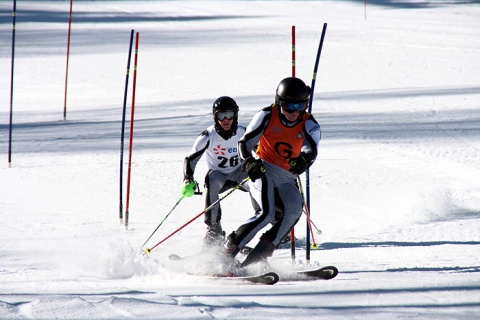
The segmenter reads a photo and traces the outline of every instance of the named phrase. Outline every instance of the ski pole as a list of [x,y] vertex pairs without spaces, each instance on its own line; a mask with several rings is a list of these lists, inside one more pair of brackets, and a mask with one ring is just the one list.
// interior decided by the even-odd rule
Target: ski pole
[[178,205],[185,197],[185,195],[182,195],[181,197],[176,203],[173,207],[164,218],[152,233],[148,238],[142,245],[141,247],[142,247],[146,244],[159,228],[165,221]]
[[179,228],[163,239],[152,247],[150,248],[146,248],[145,251],[146,254],[150,254],[152,250],[156,248],[159,245],[167,240],[174,235],[180,231],[199,217],[204,214],[214,206],[221,201],[227,197],[236,190],[238,189],[246,182],[251,178],[247,177],[238,184],[238,185],[233,188],[227,193],[222,196],[201,212],[194,217]]
[[307,221],[309,228],[310,233],[312,238],[312,248],[317,250],[318,246],[314,240],[314,236],[313,231],[311,227],[311,221],[309,212],[308,207],[305,201],[305,195],[303,189],[303,188],[300,177],[299,176],[298,181],[299,186],[304,202],[305,212],[307,217]]
[[[311,224],[313,225],[316,230],[318,235],[321,235],[322,234],[322,230],[321,230],[317,227],[313,221],[314,220],[310,220]],[[304,212],[306,215],[305,209]]]
[[[141,247],[143,247],[149,240],[153,235],[159,228],[169,216],[177,206],[185,197],[185,195],[182,195],[182,196],[173,207],[170,211],[164,218],[153,232],[147,240],[143,243]],[[202,191],[201,193],[198,185],[198,181],[197,183],[195,180],[196,186],[194,194],[197,195],[202,195]]]

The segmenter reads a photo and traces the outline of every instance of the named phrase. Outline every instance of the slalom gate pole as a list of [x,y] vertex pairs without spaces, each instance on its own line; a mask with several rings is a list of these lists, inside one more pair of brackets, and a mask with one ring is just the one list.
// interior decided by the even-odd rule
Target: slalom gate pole
[[368,19],[367,18],[367,10],[366,12],[367,8],[367,0],[364,0],[364,20]]
[[[312,109],[314,92],[318,67],[324,40],[327,27],[327,23],[324,23],[320,41],[318,49],[312,78],[310,99],[309,102],[308,112],[311,113]],[[310,210],[310,179],[309,168],[306,171],[306,210]],[[307,264],[310,260],[310,232],[311,226],[307,222],[306,252],[306,258]]]
[[63,116],[64,120],[66,120],[67,106],[67,92],[68,74],[69,60],[70,44],[71,32],[72,12],[73,0],[70,0],[69,22],[67,44],[66,67],[65,83],[64,98],[64,109]]
[[295,77],[296,65],[296,61],[295,52],[296,54],[295,45],[296,47],[295,38],[295,26],[292,26],[291,32],[292,36],[292,73],[292,77]]
[[320,41],[318,49],[312,78],[311,89],[311,93],[310,97],[309,102],[308,112],[311,113],[312,109],[314,92],[315,88],[316,79],[318,67],[322,50],[324,40],[326,32],[327,27],[327,23],[324,23]]
[[127,64],[126,78],[125,85],[124,98],[123,105],[122,124],[121,133],[120,156],[120,176],[119,180],[120,190],[119,195],[120,193],[119,206],[119,216],[120,224],[123,224],[123,163],[124,141],[125,123],[128,87],[130,68],[131,56],[134,34],[134,29],[131,30]]
[[13,118],[13,91],[14,69],[14,64],[15,42],[16,16],[16,0],[13,0],[12,23],[12,33],[11,56],[11,68],[10,83],[11,81],[10,88],[10,103],[9,126],[9,136],[8,159],[8,164],[11,168],[12,152],[12,140]]
[[143,247],[150,239],[159,228],[165,221],[178,205],[185,197],[183,194],[182,196],[176,203],[173,207],[164,218],[152,233],[148,238],[142,245],[141,247]]
[[[295,77],[296,65],[296,59],[295,54],[296,50],[295,45],[296,47],[295,34],[295,26],[291,26],[292,44],[292,77]],[[291,259],[294,264],[295,262],[296,257],[295,248],[295,237],[294,226],[290,231],[290,239]]]
[[194,217],[179,228],[163,239],[152,247],[150,248],[146,248],[144,254],[150,254],[152,250],[180,231],[199,217],[204,214],[214,206],[218,203],[223,200],[239,188],[251,178],[248,177],[243,180],[236,186],[233,188],[228,192],[218,199],[205,209]]
[[128,168],[127,189],[126,207],[125,218],[125,229],[128,230],[129,218],[129,206],[131,174],[131,166],[132,150],[133,140],[134,118],[135,100],[136,82],[137,70],[138,52],[139,34],[137,31],[136,36],[135,54],[134,67],[133,84],[132,103],[131,112],[130,131],[129,154]]

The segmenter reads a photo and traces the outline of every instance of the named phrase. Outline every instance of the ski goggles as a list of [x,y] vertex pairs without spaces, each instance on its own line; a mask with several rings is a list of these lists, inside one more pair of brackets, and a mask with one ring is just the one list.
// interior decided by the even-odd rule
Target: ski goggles
[[288,113],[301,112],[302,112],[306,109],[307,103],[307,101],[301,102],[286,102],[282,100],[280,100],[280,107],[285,111]]
[[215,114],[216,118],[220,121],[223,121],[224,119],[231,120],[234,118],[235,114],[235,112],[233,111],[217,111]]

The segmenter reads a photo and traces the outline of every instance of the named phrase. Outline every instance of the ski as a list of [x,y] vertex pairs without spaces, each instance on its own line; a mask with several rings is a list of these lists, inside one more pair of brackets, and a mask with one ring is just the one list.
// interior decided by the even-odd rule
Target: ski
[[263,274],[255,275],[240,276],[230,275],[220,275],[198,274],[191,274],[191,275],[203,277],[208,279],[217,280],[222,280],[236,282],[238,281],[243,282],[247,282],[259,284],[273,285],[279,281],[279,275],[274,272],[268,272]]
[[[180,261],[191,258],[199,254],[196,254],[188,256],[180,256],[176,254],[171,254],[167,257],[171,260],[176,261]],[[246,255],[250,253],[253,248],[246,246],[240,251],[240,254]]]
[[[289,272],[285,274],[281,273],[282,280],[293,281],[316,280],[329,280],[335,278],[339,272],[335,266],[326,266],[320,268],[304,270],[300,270]],[[191,275],[200,276],[208,278],[245,281],[268,284],[273,284],[279,281],[279,275],[275,272],[268,272],[260,275],[238,276],[232,275],[234,276],[219,274],[220,275],[204,273],[197,274],[189,273]],[[169,254],[168,259],[175,261],[184,261],[192,256],[182,257],[176,254]]]
[[338,269],[334,266],[326,266],[317,269],[307,270],[296,271],[295,274],[301,276],[302,278],[313,279],[320,279],[329,280],[335,278],[338,274]]

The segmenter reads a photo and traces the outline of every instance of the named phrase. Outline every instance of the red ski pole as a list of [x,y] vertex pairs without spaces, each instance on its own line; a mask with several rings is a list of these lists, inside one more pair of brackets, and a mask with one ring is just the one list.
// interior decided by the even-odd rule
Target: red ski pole
[[243,180],[236,186],[229,191],[229,192],[225,194],[214,202],[204,210],[198,214],[179,228],[166,237],[162,240],[150,248],[146,248],[145,251],[148,254],[150,254],[152,250],[162,243],[164,242],[174,235],[180,231],[199,217],[204,214],[214,206],[218,203],[224,199],[236,190],[238,189],[246,182],[251,178],[248,177]]
[[[300,177],[298,177],[298,184],[303,198],[304,204],[305,213],[307,218],[307,223],[308,229],[307,227],[307,232],[310,232],[312,240],[312,249],[318,249],[318,246],[315,241],[312,226],[312,222],[310,218],[309,208],[306,201],[304,192]],[[309,242],[307,245],[309,246]]]

